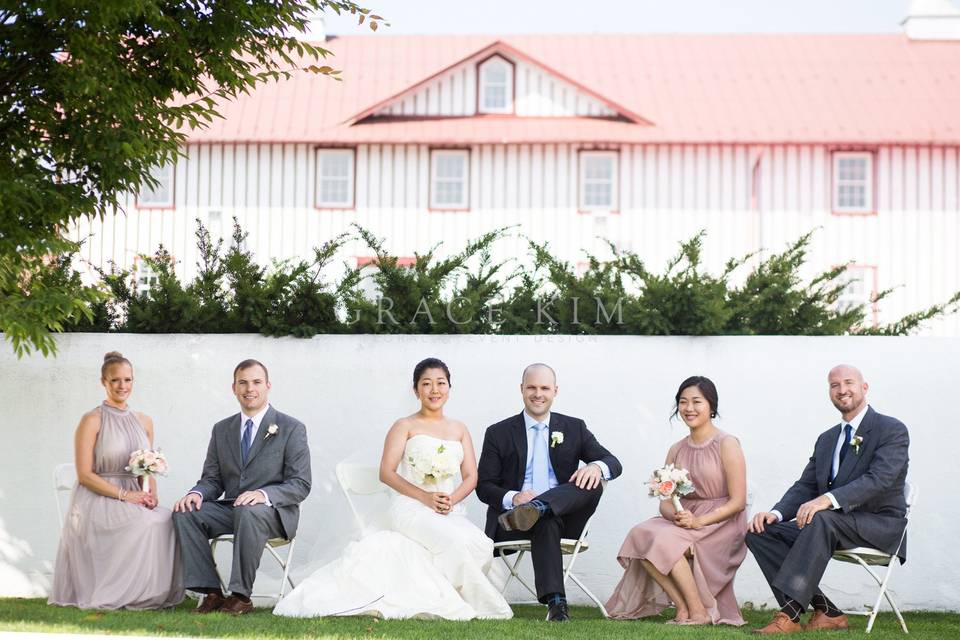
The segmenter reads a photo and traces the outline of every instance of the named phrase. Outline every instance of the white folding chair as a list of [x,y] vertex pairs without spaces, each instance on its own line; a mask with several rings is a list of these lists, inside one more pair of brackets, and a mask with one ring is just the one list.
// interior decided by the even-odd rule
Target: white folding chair
[[58,520],[61,529],[63,529],[65,508],[63,502],[64,493],[68,496],[73,490],[77,481],[76,469],[74,463],[65,463],[56,466],[53,473],[54,493],[57,508]]
[[[521,584],[536,598],[536,591],[523,578],[518,572],[518,568],[522,559],[532,548],[531,540],[527,539],[494,542],[494,552],[502,561],[510,573],[500,592],[505,593],[510,581],[515,579]],[[587,539],[589,532],[591,517],[585,525],[578,539],[562,538],[560,543],[562,556],[570,556],[565,566],[563,582],[565,586],[568,579],[573,581],[597,606],[604,617],[609,617],[604,604],[594,595],[572,571],[579,554],[589,548],[589,543]],[[506,554],[516,552],[515,558],[511,563]]]
[[353,500],[352,495],[358,495],[369,496],[382,494],[388,498],[390,497],[390,489],[379,480],[379,467],[369,464],[341,462],[336,465],[335,470],[338,483],[345,497],[361,533],[365,532],[371,524],[365,521]]
[[[865,633],[870,633],[879,612],[881,602],[885,597],[896,616],[904,633],[908,633],[907,625],[896,603],[888,590],[890,580],[895,561],[905,538],[906,531],[905,527],[896,551],[891,555],[874,548],[862,547],[838,550],[833,554],[833,559],[844,562],[859,564],[869,573],[879,587],[879,592],[873,607],[865,611],[844,611],[849,615],[863,615],[869,617]],[[905,500],[907,509],[906,516],[909,517],[910,511],[918,496],[919,490],[916,484],[908,482],[905,485]],[[888,567],[882,577],[871,567],[882,566]]]
[[[290,571],[296,540],[295,535],[292,539],[278,538],[270,538],[265,545],[265,550],[270,554],[283,570],[283,575],[278,593],[270,594],[263,594],[253,593],[250,597],[274,598],[278,601],[283,598],[287,584],[292,588],[296,586],[290,575]],[[234,543],[234,534],[226,534],[210,539],[211,553],[215,556],[217,545],[221,543]],[[227,585],[218,567],[217,571],[222,591],[226,592]],[[287,545],[285,557],[281,556],[276,549]],[[300,509],[301,520],[303,513],[303,505],[301,502]],[[198,607],[202,600],[198,601]]]

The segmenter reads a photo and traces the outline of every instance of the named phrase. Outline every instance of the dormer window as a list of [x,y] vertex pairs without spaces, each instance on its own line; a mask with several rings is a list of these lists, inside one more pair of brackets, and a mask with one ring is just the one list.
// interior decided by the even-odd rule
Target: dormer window
[[512,63],[499,56],[492,56],[478,65],[479,81],[478,112],[489,114],[513,113],[513,80],[514,68]]

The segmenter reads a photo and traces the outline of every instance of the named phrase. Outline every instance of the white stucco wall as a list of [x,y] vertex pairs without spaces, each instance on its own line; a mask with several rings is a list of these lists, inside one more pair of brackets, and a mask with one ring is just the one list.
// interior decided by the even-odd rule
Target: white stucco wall
[[[417,410],[410,379],[413,366],[421,357],[438,356],[450,364],[453,386],[446,413],[469,424],[478,452],[485,426],[520,410],[519,379],[523,366],[536,360],[551,363],[560,375],[556,411],[583,417],[602,443],[621,458],[624,476],[610,483],[594,521],[590,550],[578,561],[578,573],[602,599],[608,597],[621,573],[615,554],[631,525],[654,514],[656,506],[641,484],[662,461],[670,444],[687,434],[683,423],[667,421],[676,387],[687,375],[704,374],[716,381],[720,395],[721,428],[739,436],[744,447],[755,508],[768,509],[801,472],[817,434],[839,420],[827,396],[826,371],[838,361],[860,365],[871,385],[868,397],[878,411],[901,418],[911,430],[910,480],[920,485],[921,496],[909,526],[909,562],[893,576],[892,589],[905,609],[957,609],[960,602],[960,548],[951,543],[960,523],[957,513],[960,446],[953,419],[954,377],[960,338],[754,338],[321,336],[311,340],[263,338],[259,336],[71,335],[60,337],[58,358],[14,358],[8,345],[0,350],[0,386],[7,398],[0,453],[0,595],[44,594],[50,578],[59,536],[51,477],[54,465],[72,460],[72,434],[81,414],[100,403],[99,367],[105,350],[120,350],[134,362],[136,382],[131,404],[154,417],[157,443],[170,457],[171,474],[160,480],[161,503],[168,506],[198,478],[212,423],[238,411],[229,387],[232,368],[241,358],[256,357],[270,366],[273,405],[308,424],[315,486],[305,506],[296,561],[302,566],[332,558],[338,550],[323,543],[331,536],[341,540],[352,530],[348,508],[334,481],[333,465],[347,457],[376,461],[385,432],[395,418]],[[873,602],[869,580],[856,566],[830,566],[824,581],[825,590],[843,606]],[[772,603],[772,596],[749,554],[737,577],[736,590],[740,602]],[[469,499],[470,518],[482,526],[483,506],[473,497]],[[264,587],[278,575],[270,566],[259,583]],[[582,594],[571,584],[570,596],[582,602]]]

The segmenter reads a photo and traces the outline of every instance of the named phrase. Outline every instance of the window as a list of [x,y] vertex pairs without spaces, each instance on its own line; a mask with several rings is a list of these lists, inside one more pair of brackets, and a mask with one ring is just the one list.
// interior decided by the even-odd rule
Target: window
[[584,211],[611,211],[618,209],[617,196],[618,187],[617,180],[618,171],[617,166],[618,155],[616,151],[582,151],[580,157],[579,210]]
[[352,209],[354,205],[354,149],[319,149],[317,153],[317,166],[316,207],[321,208],[343,208]]
[[468,209],[469,152],[465,150],[434,150],[431,154],[431,175],[430,208],[435,209]]
[[478,112],[483,113],[511,113],[513,109],[513,65],[502,57],[494,56],[481,63],[478,68],[479,76],[479,89]]
[[142,186],[137,198],[137,207],[142,208],[172,208],[174,204],[174,166],[171,162],[167,164],[151,168],[150,175],[159,182],[155,189],[146,184]]
[[833,211],[839,213],[873,213],[873,155],[868,152],[836,152],[833,156]]
[[139,256],[134,259],[133,272],[133,293],[136,294],[143,291],[148,291],[158,284],[159,278],[148,263]]
[[850,265],[844,273],[839,276],[841,282],[846,284],[836,303],[837,311],[842,312],[858,306],[863,306],[868,315],[872,309],[874,297],[876,296],[876,267],[869,265]]
[[[357,265],[363,275],[358,287],[360,291],[366,299],[374,301],[382,297],[382,292],[373,277],[378,268],[378,258],[375,256],[356,256]],[[416,258],[411,256],[396,256],[397,267],[411,269],[416,265]]]

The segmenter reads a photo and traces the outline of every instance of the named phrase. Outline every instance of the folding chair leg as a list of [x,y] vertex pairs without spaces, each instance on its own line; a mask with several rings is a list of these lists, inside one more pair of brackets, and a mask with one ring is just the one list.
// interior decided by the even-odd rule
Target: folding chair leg
[[579,580],[575,574],[568,572],[567,576],[595,603],[600,610],[604,618],[609,618],[608,613],[603,603]]
[[879,611],[880,604],[884,598],[886,598],[898,620],[904,633],[909,633],[905,622],[899,609],[890,595],[888,591],[888,584],[897,558],[891,558],[889,565],[882,581],[871,571],[880,588],[875,604],[871,612],[866,629],[866,633],[870,633]]
[[505,582],[500,594],[504,594],[511,580],[515,579],[521,584],[536,598],[537,594],[522,577],[516,569],[527,551],[521,550],[516,553],[516,558],[511,565],[506,555],[501,553],[499,556],[509,571],[510,575]]
[[226,593],[227,587],[221,574],[218,566],[216,563],[215,553],[218,543],[219,542],[215,539],[211,541],[211,554],[214,558],[214,564],[221,590],[222,593]]

